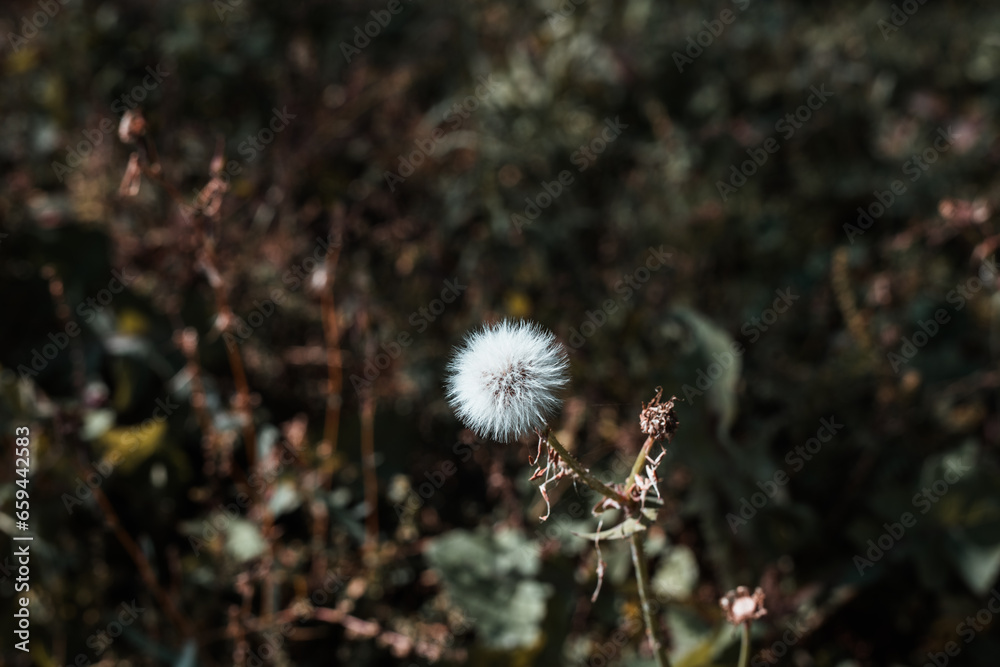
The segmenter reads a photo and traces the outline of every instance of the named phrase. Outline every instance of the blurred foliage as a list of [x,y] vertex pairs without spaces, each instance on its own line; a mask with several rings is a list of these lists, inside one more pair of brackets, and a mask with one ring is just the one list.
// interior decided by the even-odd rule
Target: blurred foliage
[[[658,386],[678,397],[681,427],[660,470],[665,507],[646,535],[664,623],[677,665],[735,664],[738,647],[716,601],[737,584],[764,587],[769,614],[754,625],[754,650],[776,646],[791,623],[807,627],[778,665],[920,665],[952,640],[962,648],[953,664],[994,667],[1000,650],[995,623],[973,633],[965,623],[995,594],[1000,563],[1000,296],[996,271],[1000,95],[1000,9],[987,2],[813,3],[755,0],[685,3],[622,0],[399,3],[325,2],[13,0],[0,9],[0,171],[0,432],[9,458],[16,425],[32,428],[32,655],[2,647],[11,665],[114,664],[649,664],[626,544],[608,541],[599,555],[580,535],[598,530],[589,499],[567,484],[555,489],[549,521],[526,464],[536,445],[482,444],[460,429],[443,398],[442,377],[452,345],[480,321],[507,316],[530,317],[554,331],[570,348],[574,381],[555,429],[589,466],[605,473],[642,444],[636,415]],[[118,122],[133,101],[142,107],[165,180],[193,207],[220,145],[229,186],[217,219],[204,229],[146,174],[134,198],[118,194],[133,148],[118,141]],[[365,401],[374,401],[375,506],[362,450]],[[339,327],[343,389],[330,395],[327,342],[331,320]],[[0,484],[0,531],[13,532],[13,477]],[[121,604],[134,602],[146,611],[107,644]],[[244,398],[225,335],[233,335],[250,389]],[[322,266],[335,231],[343,241],[332,276]],[[4,554],[0,596],[13,599],[11,563]],[[54,14],[28,38],[25,25],[47,7]],[[600,596],[590,603],[601,558],[607,563]],[[915,520],[898,539],[891,534],[906,512]],[[193,357],[184,352],[184,331],[197,333]],[[818,107],[807,106],[815,88],[830,92]],[[233,315],[220,320],[219,286]],[[325,420],[339,408],[335,443]],[[874,215],[869,228],[859,229],[859,208]],[[210,242],[218,280],[203,262]],[[821,419],[843,426],[827,440]]]

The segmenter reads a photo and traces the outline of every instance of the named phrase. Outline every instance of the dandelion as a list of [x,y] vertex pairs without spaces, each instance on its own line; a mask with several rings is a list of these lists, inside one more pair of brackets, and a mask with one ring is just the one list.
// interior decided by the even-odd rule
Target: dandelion
[[534,428],[538,436],[538,454],[528,463],[536,468],[531,480],[543,478],[539,489],[549,511],[539,519],[545,521],[551,511],[546,486],[567,477],[585,484],[604,498],[592,510],[596,516],[606,509],[623,510],[623,523],[603,531],[603,517],[596,532],[587,536],[597,545],[598,581],[592,600],[596,599],[602,584],[605,566],[600,549],[601,540],[629,539],[647,636],[658,667],[671,667],[659,622],[654,616],[650,602],[652,594],[642,532],[656,521],[657,508],[646,506],[646,493],[652,488],[659,497],[655,471],[665,451],[655,459],[648,458],[649,449],[656,440],[670,441],[678,426],[673,399],[661,405],[662,389],[658,388],[655,399],[643,407],[639,425],[648,436],[625,484],[606,484],[589,471],[558,439],[545,420],[561,405],[557,392],[567,384],[568,360],[565,350],[552,333],[531,322],[506,320],[472,332],[457,351],[449,367],[446,385],[448,399],[461,421],[480,436],[508,442]]
[[470,334],[451,362],[446,386],[448,399],[460,420],[480,436],[506,442],[544,425],[547,419],[562,403],[556,394],[568,383],[568,359],[564,349],[552,333],[532,322],[504,320]]

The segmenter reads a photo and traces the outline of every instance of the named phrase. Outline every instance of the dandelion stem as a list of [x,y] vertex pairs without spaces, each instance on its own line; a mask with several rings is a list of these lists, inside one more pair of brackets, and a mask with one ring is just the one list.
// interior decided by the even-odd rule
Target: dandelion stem
[[642,610],[648,638],[659,667],[670,667],[670,661],[665,648],[665,643],[660,636],[659,627],[655,621],[650,603],[650,583],[642,540],[642,533],[633,533],[631,537],[631,551]]
[[742,636],[740,658],[739,657],[738,667],[747,667],[749,655],[750,641],[750,622],[747,621],[742,624]]
[[592,489],[623,506],[626,504],[626,499],[622,494],[606,485],[598,479],[586,468],[559,442],[554,433],[550,430],[547,436],[548,445],[554,449],[559,456],[580,479]]

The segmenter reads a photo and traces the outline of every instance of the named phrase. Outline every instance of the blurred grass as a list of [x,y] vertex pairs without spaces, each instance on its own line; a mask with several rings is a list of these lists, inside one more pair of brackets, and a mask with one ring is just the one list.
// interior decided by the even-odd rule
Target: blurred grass
[[[654,573],[685,548],[696,557],[697,581],[662,617],[677,647],[714,639],[722,623],[716,600],[735,584],[765,586],[770,613],[758,626],[757,648],[778,642],[789,619],[815,609],[817,623],[793,651],[797,665],[907,665],[959,638],[958,623],[984,605],[1000,568],[996,501],[1000,317],[997,275],[980,272],[996,250],[998,11],[989,3],[928,2],[886,39],[879,28],[892,3],[660,3],[587,0],[562,20],[550,20],[555,3],[408,3],[349,64],[340,47],[385,4],[305,2],[279,6],[239,3],[221,17],[211,2],[116,2],[69,2],[21,49],[5,46],[0,83],[0,249],[1,423],[10,445],[14,426],[29,423],[38,444],[32,479],[32,517],[40,538],[32,570],[37,639],[55,664],[98,659],[86,638],[108,626],[119,603],[136,597],[150,610],[109,649],[114,659],[149,664],[195,661],[92,500],[68,513],[64,499],[106,451],[80,437],[86,424],[113,415],[112,428],[92,440],[119,450],[123,435],[142,432],[144,445],[100,485],[164,586],[197,630],[197,664],[234,663],[244,628],[251,652],[264,643],[259,621],[304,601],[329,611],[300,618],[274,663],[371,665],[435,659],[473,664],[582,664],[637,612],[627,555],[605,547],[609,581],[592,606],[596,554],[563,530],[554,541],[534,524],[537,493],[527,482],[526,447],[475,443],[457,424],[442,397],[442,372],[452,346],[484,319],[512,316],[534,318],[568,342],[610,298],[618,307],[571,355],[574,379],[560,424],[587,465],[607,467],[616,451],[636,452],[641,441],[635,417],[656,386],[680,397],[681,428],[661,473],[669,510],[651,534]],[[108,132],[62,183],[52,167],[119,111],[113,105],[159,64],[169,75],[141,102],[167,178],[191,201],[206,182],[217,139],[239,166],[211,236],[233,314],[245,319],[278,289],[285,298],[239,347],[251,387],[260,458],[294,455],[262,476],[261,497],[239,509],[267,551],[247,564],[222,547],[194,552],[189,537],[237,497],[249,468],[233,377],[192,224],[148,178],[133,200],[116,195],[131,149]],[[502,568],[478,582],[485,595],[464,603],[453,591],[464,569],[436,566],[426,549],[468,535],[488,535],[509,528],[541,550],[540,567],[526,578],[531,620],[489,597],[518,584]],[[327,235],[342,209],[345,246],[332,282],[344,355],[341,427],[336,451],[322,442],[327,376],[320,298],[304,281],[285,280]],[[380,546],[359,554],[365,531],[358,395],[350,381],[380,347],[407,332],[413,340],[373,381]],[[859,574],[852,561],[939,476],[939,460],[960,453],[976,463],[874,568]],[[735,536],[725,519],[779,470],[792,478]],[[771,135],[781,146],[738,191],[720,199],[718,185]],[[798,472],[785,459],[832,415],[846,427]],[[13,379],[69,320],[83,331],[35,377]],[[478,604],[526,627],[522,647],[497,652],[498,626],[466,618]],[[736,19],[679,73],[673,56],[728,7]],[[127,266],[140,276],[90,322],[77,309]],[[897,178],[907,189],[861,237],[844,231]],[[896,373],[889,360],[942,307],[952,316]],[[519,233],[512,220],[566,169],[575,179]],[[992,625],[962,647],[961,664],[993,666],[1000,649]],[[912,182],[903,165],[931,145],[939,128],[953,128],[954,144]],[[834,94],[787,139],[775,127],[822,84]],[[384,176],[431,138],[436,127],[445,133],[414,173],[390,190]],[[251,158],[239,148],[285,107],[297,118]],[[458,468],[412,513],[395,506],[449,460]],[[734,341],[746,351],[702,396],[688,391]],[[199,332],[200,399],[174,335],[187,326]],[[577,158],[610,117],[628,125],[583,171]],[[204,409],[234,472],[206,471]],[[662,245],[672,260],[629,294],[620,286]],[[455,128],[445,119],[487,76],[495,89]],[[37,5],[12,1],[0,13],[0,34],[15,33]],[[803,296],[764,330],[755,323],[785,288]],[[642,634],[632,633],[607,661],[638,665]],[[431,308],[448,279],[470,286],[438,315]],[[164,398],[182,406],[153,429],[139,430]],[[334,572],[346,582],[318,603],[319,571]],[[700,664],[731,664],[737,649],[722,642]],[[983,285],[959,306],[948,294],[980,274]],[[11,480],[4,478],[3,513],[12,512]],[[4,646],[10,664],[29,664]],[[405,652],[393,632],[415,641]],[[574,499],[568,487],[555,513]]]

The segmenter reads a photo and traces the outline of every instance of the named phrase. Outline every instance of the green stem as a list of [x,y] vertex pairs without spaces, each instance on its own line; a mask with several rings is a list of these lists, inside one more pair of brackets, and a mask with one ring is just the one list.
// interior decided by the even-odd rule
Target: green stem
[[654,442],[654,438],[650,435],[643,445],[633,466],[629,476],[626,481],[625,485],[626,493],[633,484],[636,477],[642,470],[651,447]]
[[650,604],[650,583],[643,546],[641,533],[634,533],[631,537],[631,552],[637,580],[639,595],[648,637],[655,657],[659,667],[670,667],[670,661],[666,651],[665,644],[659,636],[659,627],[655,622]]
[[750,622],[748,621],[742,624],[742,634],[741,649],[738,667],[747,667],[750,649]]
[[547,438],[548,445],[552,447],[576,475],[589,487],[623,506],[626,504],[626,499],[622,494],[607,486],[598,479],[588,470],[558,441],[554,433],[549,431]]

